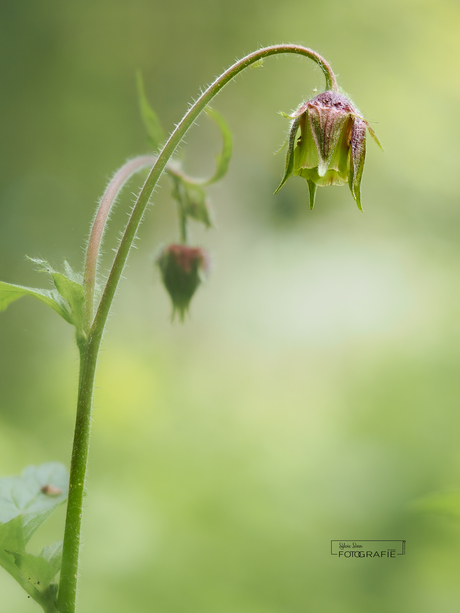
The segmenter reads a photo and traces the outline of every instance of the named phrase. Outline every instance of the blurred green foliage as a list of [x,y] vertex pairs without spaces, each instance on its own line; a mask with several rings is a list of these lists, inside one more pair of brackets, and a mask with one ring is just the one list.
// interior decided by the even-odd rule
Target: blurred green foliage
[[[238,78],[214,102],[234,133],[234,156],[226,179],[211,189],[218,230],[194,229],[194,238],[215,253],[214,275],[195,299],[187,326],[169,325],[169,304],[153,266],[158,244],[176,239],[175,213],[167,189],[160,190],[147,217],[118,296],[100,358],[84,530],[80,606],[85,613],[140,611],[172,613],[386,612],[393,609],[421,613],[458,611],[459,523],[414,511],[413,500],[460,484],[460,383],[458,150],[460,81],[460,5],[453,0],[323,1],[287,0],[279,4],[253,0],[173,2],[103,0],[72,3],[3,0],[0,7],[1,116],[0,215],[0,279],[33,287],[38,281],[23,255],[46,258],[57,268],[65,255],[73,267],[81,266],[83,239],[108,177],[130,156],[147,151],[136,95],[135,70],[142,70],[148,97],[168,132],[203,86],[244,53],[274,42],[300,42],[319,51],[332,63],[341,84],[374,126],[386,152],[369,143],[363,186],[364,215],[358,212],[346,188],[321,190],[314,213],[309,213],[306,181],[291,181],[277,197],[272,195],[282,175],[283,156],[271,156],[285,137],[286,124],[275,112],[292,108],[324,83],[309,61],[291,57],[266,60],[263,67]],[[43,306],[25,297],[1,315],[0,473],[16,475],[28,464],[69,460],[76,390],[77,358],[70,327]],[[407,539],[407,555],[393,560],[339,560],[329,555],[329,541],[335,539]],[[188,137],[186,170],[204,176],[211,173],[220,142],[212,124],[204,118]],[[36,607],[5,572],[0,575],[0,611],[23,613]],[[119,205],[106,241],[107,266],[137,183],[133,183]],[[59,537],[62,512],[32,539],[36,551]]]

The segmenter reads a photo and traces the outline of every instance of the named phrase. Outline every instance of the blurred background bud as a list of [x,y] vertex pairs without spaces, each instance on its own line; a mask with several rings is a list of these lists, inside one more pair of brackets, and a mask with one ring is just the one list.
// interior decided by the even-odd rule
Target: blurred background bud
[[203,279],[204,275],[209,269],[209,257],[207,252],[203,248],[197,247],[192,247],[181,244],[171,244],[162,250],[157,260],[158,265],[161,273],[163,283],[171,298],[173,306],[173,318],[177,311],[182,322],[188,309],[192,298]]

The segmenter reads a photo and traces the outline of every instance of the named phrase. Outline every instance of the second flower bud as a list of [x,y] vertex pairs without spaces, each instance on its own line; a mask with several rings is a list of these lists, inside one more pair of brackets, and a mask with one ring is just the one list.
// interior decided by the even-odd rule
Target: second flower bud
[[159,267],[163,283],[171,299],[173,306],[173,318],[177,311],[182,322],[188,309],[192,298],[205,276],[209,271],[209,256],[207,251],[200,247],[192,247],[182,244],[171,244],[163,249],[157,259],[157,263]]

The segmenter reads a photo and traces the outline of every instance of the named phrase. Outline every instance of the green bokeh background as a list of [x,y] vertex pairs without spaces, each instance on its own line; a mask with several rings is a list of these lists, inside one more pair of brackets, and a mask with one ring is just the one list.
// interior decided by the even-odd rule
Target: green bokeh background
[[[167,613],[427,612],[458,612],[460,531],[457,522],[436,515],[415,513],[410,504],[421,496],[460,484],[460,321],[460,210],[459,206],[460,4],[454,0],[334,1],[210,0],[57,2],[3,0],[0,7],[0,279],[26,285],[44,284],[23,255],[46,257],[57,267],[64,256],[77,267],[96,203],[109,177],[128,157],[148,151],[136,101],[135,70],[142,69],[148,94],[168,132],[200,89],[236,59],[260,45],[294,41],[315,48],[331,62],[341,84],[375,127],[386,153],[369,142],[363,185],[364,215],[359,212],[347,188],[319,189],[315,211],[309,213],[306,181],[293,178],[277,196],[272,195],[282,174],[283,158],[273,156],[288,127],[276,111],[289,111],[322,84],[321,72],[304,58],[269,58],[262,69],[248,71],[220,95],[214,106],[225,115],[234,135],[234,155],[227,178],[211,189],[217,229],[206,232],[194,227],[193,238],[213,252],[213,276],[195,297],[187,325],[170,324],[170,305],[152,263],[160,244],[177,239],[174,208],[165,179],[140,233],[139,249],[132,253],[103,345],[98,374],[84,531],[79,604],[82,613],[147,611]],[[18,474],[24,465],[56,460],[68,463],[73,426],[78,362],[70,327],[44,306],[26,297],[1,315],[0,474]],[[330,555],[330,539],[407,539],[407,555],[393,560],[340,560]],[[183,151],[189,173],[210,173],[220,136],[205,117],[190,133]],[[0,575],[0,613],[39,611],[5,572]],[[120,202],[107,240],[105,269],[138,184],[134,181]],[[59,538],[63,509],[34,540],[34,549]]]

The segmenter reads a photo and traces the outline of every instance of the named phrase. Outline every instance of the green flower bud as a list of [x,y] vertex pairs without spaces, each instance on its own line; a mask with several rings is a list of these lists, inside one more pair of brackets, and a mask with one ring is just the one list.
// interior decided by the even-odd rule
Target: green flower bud
[[277,192],[291,175],[303,176],[308,182],[311,210],[314,205],[317,186],[340,185],[348,182],[352,195],[361,211],[360,188],[364,164],[366,147],[366,128],[380,146],[375,134],[368,123],[345,95],[330,91],[326,91],[301,105],[290,118],[293,120],[288,140],[285,174]]
[[172,300],[173,308],[173,318],[177,311],[182,322],[184,320],[184,316],[188,309],[192,298],[203,279],[204,275],[209,269],[209,257],[207,252],[202,248],[189,246],[181,244],[171,244],[162,250],[157,260],[163,283]]

